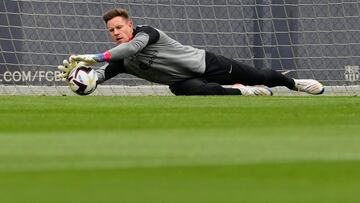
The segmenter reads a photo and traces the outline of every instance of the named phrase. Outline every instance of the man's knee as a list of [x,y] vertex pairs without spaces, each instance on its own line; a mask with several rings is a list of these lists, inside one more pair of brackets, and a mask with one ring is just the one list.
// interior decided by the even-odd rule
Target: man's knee
[[204,86],[207,84],[188,80],[190,81],[185,81],[176,83],[173,85],[172,85],[169,87],[172,93],[178,96],[183,95],[204,95]]
[[180,82],[174,84],[169,87],[172,93],[176,95],[227,95],[240,94],[240,92],[234,89],[222,87],[220,84],[211,82],[209,83],[199,79],[191,79],[186,81]]
[[202,85],[205,83],[199,79],[188,79],[190,80],[180,81],[182,82],[177,82],[174,84],[169,86],[170,89],[173,94],[178,95],[196,95],[197,93],[197,87]]

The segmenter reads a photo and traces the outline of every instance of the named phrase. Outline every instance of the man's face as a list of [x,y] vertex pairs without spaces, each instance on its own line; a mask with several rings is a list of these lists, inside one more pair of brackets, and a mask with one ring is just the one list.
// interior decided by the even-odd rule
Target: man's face
[[121,44],[130,41],[131,38],[132,40],[133,29],[133,25],[131,20],[127,20],[120,16],[118,16],[113,18],[107,22],[107,27],[110,34],[113,40],[116,44]]

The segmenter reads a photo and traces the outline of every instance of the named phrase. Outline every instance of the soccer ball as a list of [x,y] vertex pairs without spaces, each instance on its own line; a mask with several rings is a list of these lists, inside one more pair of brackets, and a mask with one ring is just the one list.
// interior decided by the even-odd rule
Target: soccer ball
[[90,94],[96,89],[97,85],[97,79],[98,81],[97,73],[90,67],[82,65],[80,65],[72,70],[69,75],[68,78],[68,84],[71,90],[75,93],[79,95],[86,95]]

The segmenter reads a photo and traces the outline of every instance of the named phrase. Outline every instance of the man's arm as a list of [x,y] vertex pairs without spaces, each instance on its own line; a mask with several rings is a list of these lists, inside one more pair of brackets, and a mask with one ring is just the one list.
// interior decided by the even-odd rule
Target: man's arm
[[122,60],[115,63],[111,62],[97,69],[96,70],[98,77],[97,84],[100,84],[113,77],[120,73],[124,73],[125,71],[124,64],[123,60]]
[[131,56],[137,53],[147,46],[155,43],[159,40],[160,36],[160,34],[155,28],[148,26],[142,26],[137,28],[135,31],[135,37],[130,41],[126,43],[119,45],[108,51],[110,53],[111,57],[112,60],[116,60],[123,59],[123,58]]
[[70,57],[70,61],[78,61],[76,62],[82,61],[90,65],[100,62],[112,62],[121,60],[125,58],[133,55],[139,52],[144,48],[149,45],[155,43],[159,40],[160,36],[159,32],[156,29],[149,26],[144,26],[136,29],[135,36],[131,41],[121,44],[103,53],[98,54],[82,55],[73,55]]

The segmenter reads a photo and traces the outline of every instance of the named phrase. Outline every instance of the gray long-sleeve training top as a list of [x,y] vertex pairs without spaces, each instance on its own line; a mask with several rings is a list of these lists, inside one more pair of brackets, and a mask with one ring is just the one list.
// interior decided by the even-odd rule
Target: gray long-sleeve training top
[[205,50],[183,45],[171,38],[162,31],[149,26],[137,26],[134,30],[133,39],[128,42],[119,45],[109,50],[111,57],[107,64],[97,70],[99,80],[98,83],[101,83],[120,73],[128,73],[152,82],[169,85],[174,84],[174,83],[202,75],[205,71]]

